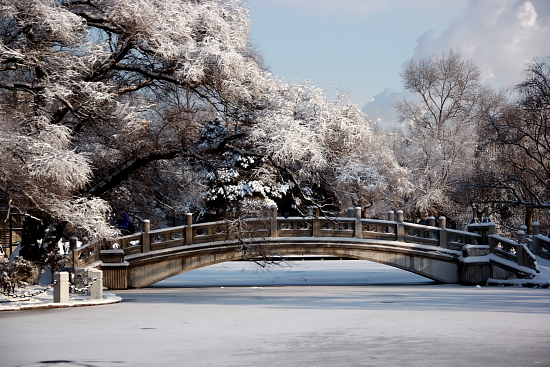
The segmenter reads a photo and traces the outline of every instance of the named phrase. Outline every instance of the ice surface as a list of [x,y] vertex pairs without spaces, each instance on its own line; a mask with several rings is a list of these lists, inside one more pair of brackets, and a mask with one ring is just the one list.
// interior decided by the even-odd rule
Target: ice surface
[[[0,346],[1,366],[288,366],[547,366],[550,359],[550,290],[519,287],[472,287],[437,284],[406,272],[365,261],[317,261],[296,263],[289,269],[274,269],[269,272],[259,271],[251,264],[238,262],[221,264],[177,276],[144,289],[116,291],[125,300],[118,304],[89,307],[28,311],[0,312],[0,329],[4,337]],[[548,264],[542,260],[540,264],[548,271]]]

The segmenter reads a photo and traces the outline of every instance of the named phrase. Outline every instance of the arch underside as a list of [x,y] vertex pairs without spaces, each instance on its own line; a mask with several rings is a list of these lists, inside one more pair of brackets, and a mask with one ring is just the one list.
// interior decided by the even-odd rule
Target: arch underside
[[[247,257],[262,254],[267,254],[271,256],[312,255],[343,257],[370,261],[394,267],[420,275],[438,282],[449,283],[459,283],[459,262],[456,256],[440,252],[435,248],[431,250],[390,246],[378,243],[363,244],[353,243],[344,243],[272,241],[268,243],[246,243]],[[189,249],[183,248],[179,251],[159,252],[152,252],[128,257],[129,266],[128,271],[128,286],[134,288],[141,288],[182,273],[219,263],[243,259],[243,246],[233,244],[215,245],[211,244],[200,248]]]

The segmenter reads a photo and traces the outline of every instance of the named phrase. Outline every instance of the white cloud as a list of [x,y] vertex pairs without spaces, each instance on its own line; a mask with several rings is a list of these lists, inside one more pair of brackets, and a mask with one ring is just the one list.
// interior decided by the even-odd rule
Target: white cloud
[[[453,23],[443,32],[428,31],[419,37],[412,59],[420,59],[451,48],[459,52],[467,59],[471,59],[480,67],[483,80],[497,87],[510,87],[522,81],[525,63],[536,57],[550,56],[550,2],[546,0],[470,0],[468,8],[462,18]],[[362,109],[370,119],[379,119],[384,122],[395,122],[395,114],[392,106],[396,101],[405,97],[410,98],[406,93],[386,89],[385,91],[376,95],[373,100],[364,105]]]
[[498,86],[508,86],[518,83],[521,79],[525,63],[536,57],[550,56],[550,3],[546,0],[479,0],[470,2],[465,16],[454,23],[443,32],[439,34],[433,31],[427,32],[418,39],[413,59],[423,58],[435,53],[452,48],[462,54],[465,58],[472,59],[481,69],[483,79],[490,81]]

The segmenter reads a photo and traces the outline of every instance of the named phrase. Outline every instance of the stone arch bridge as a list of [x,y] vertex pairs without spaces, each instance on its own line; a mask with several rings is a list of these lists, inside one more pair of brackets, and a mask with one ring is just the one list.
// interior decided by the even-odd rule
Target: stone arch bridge
[[263,219],[245,219],[239,223],[239,231],[232,230],[234,223],[223,221],[193,224],[191,214],[187,214],[187,225],[150,231],[149,221],[144,221],[143,232],[118,238],[112,241],[89,244],[72,252],[72,264],[76,267],[94,267],[103,270],[104,285],[111,289],[141,288],[181,273],[222,262],[254,258],[260,260],[271,256],[306,255],[333,256],[339,258],[369,260],[409,271],[442,283],[484,284],[491,279],[533,278],[538,270],[535,257],[526,245],[493,234],[495,225],[486,218],[482,223],[471,222],[467,232],[445,228],[445,217],[439,218],[439,226],[435,227],[435,218],[430,218],[427,226],[404,222],[402,212],[388,212],[388,220],[364,219],[360,217],[360,207],[347,212],[349,217],[322,217],[311,215],[307,217],[278,217],[274,206],[270,217]]

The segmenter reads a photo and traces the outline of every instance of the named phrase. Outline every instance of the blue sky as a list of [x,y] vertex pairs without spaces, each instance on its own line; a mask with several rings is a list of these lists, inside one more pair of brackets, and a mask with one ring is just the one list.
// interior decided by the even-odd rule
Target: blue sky
[[302,0],[245,0],[250,9],[252,40],[264,57],[267,65],[274,74],[287,81],[299,83],[307,79],[322,87],[329,96],[337,89],[349,94],[360,107],[369,103],[364,109],[372,119],[391,120],[391,103],[404,96],[399,75],[405,63],[412,58],[420,58],[451,48],[476,62],[481,69],[483,80],[496,86],[509,86],[520,81],[524,64],[534,57],[550,55],[550,0]]

